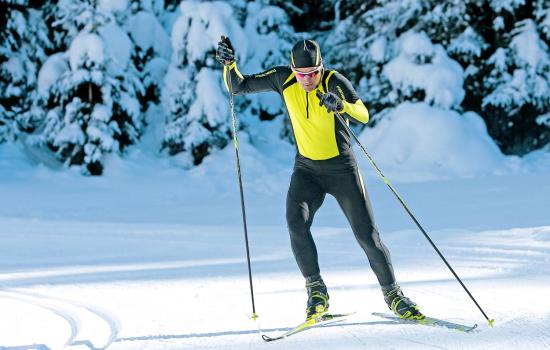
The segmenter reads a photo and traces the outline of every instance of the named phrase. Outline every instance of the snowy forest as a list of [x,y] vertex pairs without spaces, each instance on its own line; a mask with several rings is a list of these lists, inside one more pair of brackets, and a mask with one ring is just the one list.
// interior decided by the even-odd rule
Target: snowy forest
[[[20,144],[53,157],[62,167],[79,167],[83,175],[101,175],[105,168],[105,159],[110,153],[123,157],[128,149],[139,143],[146,130],[156,129],[158,157],[174,157],[186,170],[200,164],[207,157],[229,145],[232,137],[228,95],[222,83],[222,70],[214,55],[220,35],[229,35],[236,48],[239,67],[244,74],[256,73],[273,66],[288,64],[290,48],[300,39],[313,38],[321,44],[325,66],[335,69],[349,78],[372,115],[367,126],[354,126],[359,134],[363,128],[374,128],[404,102],[422,102],[438,110],[451,111],[461,116],[476,114],[483,120],[488,134],[504,155],[524,156],[534,151],[548,151],[550,143],[550,6],[549,0],[317,0],[295,1],[269,0],[187,1],[165,0],[1,0],[0,8],[0,143]],[[272,94],[258,94],[235,98],[240,131],[254,144],[254,125],[271,121],[272,132],[289,143],[293,142],[289,124],[279,97]]]
[[[262,350],[467,349],[550,350],[550,297],[550,201],[550,0],[0,0],[0,350],[136,350]],[[332,167],[331,160],[312,160],[316,169],[300,171],[295,143],[296,119],[315,126],[334,122],[312,93],[286,77],[295,105],[305,105],[307,116],[289,116],[280,95],[271,92],[229,96],[216,55],[221,35],[229,37],[236,55],[222,61],[235,62],[243,75],[274,73],[272,67],[290,64],[292,46],[305,39],[318,41],[324,66],[342,82],[346,76],[371,115],[367,124],[349,123],[356,137],[344,159],[348,168]],[[266,338],[279,338],[305,321],[310,295],[299,260],[315,254],[330,301],[330,313],[347,315],[266,344]],[[371,246],[388,248],[385,256],[405,297],[416,304],[430,322],[394,318],[375,266],[381,264]],[[294,249],[290,223],[300,215],[305,240],[314,239],[314,253]],[[297,178],[300,189],[314,204],[298,203],[290,191]],[[315,131],[309,141],[318,150],[326,141]],[[298,72],[321,79],[316,69]],[[349,130],[335,129],[335,136],[348,136]]]

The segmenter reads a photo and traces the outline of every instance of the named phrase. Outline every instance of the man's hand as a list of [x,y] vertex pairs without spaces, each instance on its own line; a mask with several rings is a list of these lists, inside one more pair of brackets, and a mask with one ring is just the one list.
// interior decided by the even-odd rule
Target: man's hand
[[229,38],[225,36],[221,36],[217,49],[216,54],[216,60],[224,65],[231,65],[235,60],[235,52]]
[[344,110],[344,106],[342,100],[335,93],[329,92],[323,94],[318,90],[316,94],[319,99],[319,106],[325,106],[328,112],[333,112],[340,113]]

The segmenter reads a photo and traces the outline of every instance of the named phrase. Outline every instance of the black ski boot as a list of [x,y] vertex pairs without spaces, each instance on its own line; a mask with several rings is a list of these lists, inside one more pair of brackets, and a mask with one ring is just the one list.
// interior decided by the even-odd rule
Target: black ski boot
[[312,282],[306,283],[307,293],[308,291],[308,297],[306,313],[306,319],[310,319],[315,316],[324,312],[328,311],[329,303],[328,304],[329,296],[327,292],[327,288],[322,279],[320,279]]
[[422,319],[426,317],[419,311],[419,308],[416,303],[412,302],[409,298],[405,297],[399,285],[395,283],[389,286],[381,287],[384,295],[384,299],[388,306],[398,317],[406,319]]

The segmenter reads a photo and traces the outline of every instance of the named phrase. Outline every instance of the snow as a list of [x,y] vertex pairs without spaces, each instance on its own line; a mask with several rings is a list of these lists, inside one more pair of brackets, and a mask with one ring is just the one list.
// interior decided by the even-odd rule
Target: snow
[[499,71],[503,71],[507,68],[506,61],[506,52],[503,48],[498,48],[495,52],[489,59],[489,63],[495,66],[495,68]]
[[[539,38],[535,23],[531,20],[526,20],[518,24],[517,32],[519,33],[513,37],[510,47],[516,52],[516,54],[519,60],[518,64],[522,65],[526,65],[532,69],[533,71],[540,67],[541,63],[547,55],[544,51],[545,43]],[[546,47],[546,51],[548,51],[548,47]]]
[[106,48],[109,50],[110,57],[115,67],[122,71],[126,69],[131,57],[133,46],[128,34],[122,30],[119,26],[113,23],[109,23],[99,28],[99,32]]
[[99,11],[106,12],[120,12],[125,11],[128,7],[128,0],[98,0],[97,3],[97,8]]
[[169,63],[167,60],[159,57],[155,57],[148,62],[144,70],[149,75],[147,76],[154,81],[157,86],[162,86],[165,77],[168,69]]
[[91,33],[81,32],[72,42],[68,52],[71,70],[75,71],[82,68],[85,63],[94,66],[102,66],[105,61],[105,44],[102,39],[102,38],[95,34]]
[[376,39],[375,39],[371,45],[370,44],[369,51],[370,55],[375,62],[382,62],[386,59],[387,41],[384,37],[380,37]]
[[505,28],[505,24],[504,19],[502,16],[497,16],[493,21],[493,29],[496,31],[501,31]]
[[48,57],[48,58],[45,62],[40,69],[38,76],[38,91],[40,95],[45,96],[48,94],[50,88],[55,82],[59,80],[62,74],[69,70],[69,66],[66,57],[66,53],[57,53]]
[[540,125],[550,125],[550,113],[548,113],[543,115],[542,115],[536,118],[536,123]]
[[[86,162],[102,159],[105,169],[102,177],[83,176],[77,167],[61,167],[45,153],[22,143],[0,145],[0,349],[110,349],[114,350],[225,349],[335,349],[548,349],[550,345],[550,279],[550,223],[548,213],[550,193],[550,153],[548,147],[520,158],[504,156],[490,137],[479,114],[455,111],[464,97],[462,68],[423,32],[404,32],[395,44],[379,38],[368,47],[370,58],[383,64],[394,51],[396,55],[383,68],[391,84],[405,92],[420,89],[427,93],[423,102],[403,102],[385,113],[374,128],[366,128],[358,137],[490,317],[497,319],[493,329],[454,279],[357,146],[353,147],[370,196],[383,241],[389,247],[398,279],[405,292],[427,315],[467,324],[479,323],[479,332],[464,334],[443,329],[397,324],[372,316],[372,312],[387,312],[379,287],[335,200],[330,195],[316,215],[312,231],[317,244],[323,276],[329,287],[332,311],[358,311],[351,319],[271,344],[263,343],[258,333],[278,334],[303,320],[306,292],[291,251],[285,220],[285,200],[296,150],[278,135],[283,125],[279,98],[272,93],[234,100],[249,109],[259,107],[278,117],[264,123],[239,110],[239,151],[244,188],[258,321],[251,320],[251,307],[233,141],[222,149],[216,149],[195,168],[191,152],[169,157],[159,151],[167,135],[194,145],[209,139],[212,127],[229,137],[230,115],[218,65],[210,58],[221,34],[231,37],[244,73],[261,71],[264,64],[286,64],[288,16],[279,9],[254,2],[243,3],[249,13],[242,28],[230,3],[183,1],[174,17],[165,18],[170,40],[153,14],[163,10],[164,1],[99,1],[96,8],[107,15],[140,10],[124,24],[102,24],[98,35],[82,31],[72,42],[68,52],[51,55],[38,74],[38,90],[46,98],[59,78],[66,89],[82,81],[94,81],[101,87],[102,103],[95,104],[86,135],[74,120],[82,107],[79,98],[47,111],[54,146],[70,142],[84,147]],[[118,84],[109,71],[79,69],[83,63],[102,66],[112,59],[114,70],[123,72],[129,65],[134,43],[144,51],[152,47],[156,55],[143,69],[162,87],[162,106],[150,105],[144,114],[148,125],[138,143],[122,152],[104,154],[103,150],[120,147],[112,135],[120,130],[116,123],[107,124],[115,102],[126,110],[137,126],[141,124],[141,107],[135,96],[136,83]],[[508,89],[525,88],[529,68],[535,68],[547,50],[541,41],[534,41],[533,23],[525,22],[515,33],[512,46],[519,61],[528,67],[511,73]],[[455,44],[457,52],[478,57],[484,45],[468,28]],[[507,71],[508,52],[501,48],[490,58],[498,73]],[[492,8],[511,11],[523,3],[519,0],[492,1]],[[539,124],[549,124],[549,113],[538,117]],[[165,128],[165,117],[181,117]],[[136,128],[128,127],[129,138],[137,138]],[[25,77],[25,70],[15,67],[11,71]],[[519,95],[494,96],[499,101]],[[493,24],[503,26],[502,16]]]
[[419,89],[426,92],[426,101],[444,108],[450,108],[454,106],[458,106],[464,97],[463,82],[463,70],[457,62],[449,58],[441,45],[432,45],[428,36],[424,33],[409,31],[401,36],[400,54],[384,66],[384,73],[389,79],[392,85],[406,92]]
[[[483,99],[483,105],[490,104],[503,107],[514,106],[521,106],[528,103],[544,111],[548,102],[547,96],[550,92],[544,72],[550,69],[548,58],[550,54],[548,47],[538,36],[534,21],[526,20],[519,23],[514,30],[513,37],[509,51],[499,48],[489,59],[489,63],[494,64],[495,68],[491,75],[497,76],[502,75],[503,83]],[[513,68],[512,77],[508,72]]]
[[421,180],[459,176],[463,177],[484,174],[492,174],[506,171],[506,159],[501,153],[488,134],[483,120],[476,114],[472,112],[461,115],[453,111],[445,110],[422,103],[403,103],[387,115],[376,128],[366,130],[361,137],[361,141],[382,159],[381,164],[388,170],[388,174],[400,174],[400,180],[414,181],[416,177]]
[[302,321],[306,294],[290,249],[284,216],[284,201],[292,166],[293,148],[271,132],[280,119],[257,124],[257,142],[252,146],[246,134],[238,135],[246,200],[258,321],[252,322],[233,145],[208,156],[200,166],[185,171],[178,167],[176,158],[159,158],[153,147],[162,135],[150,130],[143,137],[147,142],[131,148],[124,159],[110,154],[103,177],[82,177],[78,170],[53,170],[44,165],[30,166],[30,155],[18,146],[0,145],[0,256],[1,346],[52,349],[72,348],[145,349],[302,349],[362,349],[368,346],[381,349],[441,347],[449,349],[523,348],[544,349],[549,345],[550,304],[547,298],[529,298],[549,294],[550,230],[548,219],[550,157],[547,152],[520,159],[498,155],[477,115],[444,111],[424,103],[400,105],[384,123],[361,134],[360,138],[489,316],[496,319],[495,328],[491,329],[360,152],[356,151],[383,239],[390,249],[398,278],[405,291],[429,315],[467,324],[479,323],[479,331],[468,335],[442,329],[394,324],[370,314],[387,311],[375,279],[336,202],[330,197],[318,212],[312,230],[318,246],[323,275],[331,293],[331,309],[358,313],[344,323],[300,334],[268,346],[258,337],[258,328],[273,336]]
[[208,122],[211,127],[216,127],[227,121],[228,117],[227,108],[227,103],[224,98],[220,84],[222,77],[220,72],[208,69],[202,69],[196,76],[197,81],[196,92],[198,97],[195,103],[191,107],[188,117],[189,119],[198,118],[199,115],[205,116]]
[[455,53],[464,54],[476,57],[480,57],[482,52],[488,45],[479,34],[475,32],[475,30],[470,26],[465,29],[463,33],[456,38],[452,40],[449,47],[449,51]]
[[70,123],[72,124],[66,124],[59,132],[54,140],[54,145],[59,146],[66,142],[77,144],[83,144],[85,141],[85,137],[81,129],[78,124]]
[[490,3],[491,8],[496,12],[501,12],[506,11],[510,13],[514,13],[516,9],[523,5],[525,5],[525,0],[491,0]]
[[10,76],[12,81],[14,82],[18,82],[22,81],[25,77],[24,67],[23,64],[20,59],[16,56],[12,56],[5,62],[3,62],[2,66],[2,70],[6,71],[9,75]]
[[164,5],[165,1],[163,0],[140,0],[139,3],[133,3],[132,6],[135,7],[140,6],[138,7],[142,9],[151,12],[153,12],[158,15],[164,10]]
[[141,11],[129,18],[128,23],[129,33],[136,44],[139,47],[145,52],[150,49],[153,49],[154,53],[166,59],[169,59],[171,54],[170,39],[154,15],[148,12]]
[[[203,60],[208,51],[213,51],[222,35],[230,36],[238,57],[243,60],[248,50],[248,40],[242,29],[234,19],[233,10],[230,5],[224,2],[216,1],[206,3],[192,2],[182,2],[180,6],[181,15],[174,24],[171,37],[174,54],[181,55],[181,51],[185,51],[190,63],[199,60]],[[177,56],[177,61],[182,57]]]

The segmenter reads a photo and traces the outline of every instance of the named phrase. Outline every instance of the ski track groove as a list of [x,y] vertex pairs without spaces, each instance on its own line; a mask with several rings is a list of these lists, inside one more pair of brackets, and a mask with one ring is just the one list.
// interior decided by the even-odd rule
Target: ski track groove
[[[9,293],[11,298],[27,302],[39,307],[47,309],[53,312],[66,320],[71,326],[71,338],[65,343],[65,347],[73,345],[85,345],[94,350],[105,350],[116,340],[120,331],[120,323],[117,318],[110,314],[109,312],[98,307],[78,302],[70,301],[65,299],[37,294],[32,292],[20,291],[0,290],[0,293]],[[109,325],[110,335],[102,348],[97,348],[89,341],[76,341],[74,340],[78,334],[79,328],[78,316],[71,312],[61,307],[56,307],[45,305],[44,300],[58,303],[71,305],[73,307],[83,309],[95,315]],[[34,299],[35,301],[26,300],[27,298]]]
[[421,345],[424,347],[428,347],[438,349],[447,350],[450,348],[443,347],[441,346],[428,343],[410,339],[402,338],[401,339],[403,340],[410,343]]
[[367,346],[366,342],[363,341],[360,337],[355,334],[354,333],[351,328],[345,327],[339,327],[341,328],[346,332],[360,344],[361,346],[366,348]]
[[46,296],[33,293],[29,292],[19,292],[22,294],[28,295],[34,297],[42,299],[46,299],[68,304],[78,308],[82,308],[95,315],[108,324],[110,331],[110,335],[108,339],[103,347],[98,349],[107,349],[117,338],[118,334],[120,330],[120,323],[117,318],[110,314],[109,312],[98,307],[78,302],[71,301],[64,299],[50,296]]
[[23,296],[18,293],[16,293],[4,290],[0,290],[0,296],[3,296],[7,298],[17,300],[21,302],[27,303],[49,311],[62,318],[68,323],[71,329],[71,333],[69,339],[65,343],[63,347],[69,346],[73,344],[74,340],[78,333],[78,328],[79,324],[77,316],[66,310],[61,310],[52,306],[42,303],[27,297]]
[[550,349],[550,326],[548,326],[548,324],[543,321],[539,322],[535,322],[533,325],[532,332],[537,334],[538,335],[533,334],[534,342],[537,346],[539,344],[541,345],[540,349]]

